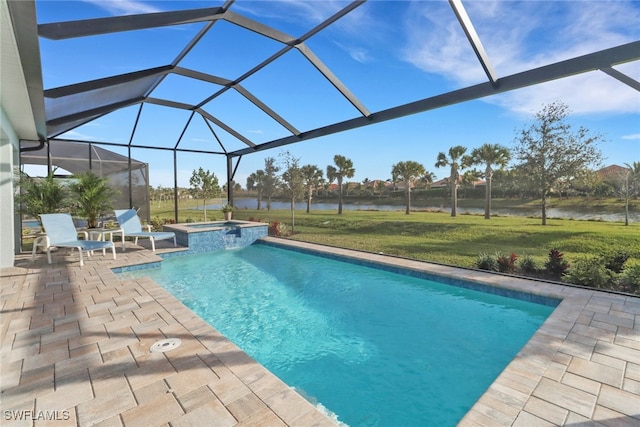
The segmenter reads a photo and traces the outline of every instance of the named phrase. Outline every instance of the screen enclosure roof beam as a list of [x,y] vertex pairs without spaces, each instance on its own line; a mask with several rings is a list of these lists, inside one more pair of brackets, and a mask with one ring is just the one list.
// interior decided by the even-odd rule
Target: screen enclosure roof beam
[[42,37],[54,40],[58,40],[127,31],[137,30],[215,20],[220,19],[225,10],[221,7],[196,9],[120,16],[51,23],[38,25],[38,34]]
[[448,0],[460,24],[485,72],[491,83],[495,85],[498,79],[497,75],[491,63],[471,20],[468,15],[463,5],[461,0]]
[[640,82],[625,74],[613,68],[609,67],[602,67],[601,71],[629,86],[637,91],[640,91]]
[[374,113],[367,117],[358,117],[305,132],[297,136],[291,136],[257,145],[252,148],[247,148],[228,153],[232,156],[237,156],[274,148],[298,142],[349,130],[414,114],[514,90],[587,72],[609,68],[615,65],[640,59],[640,40],[611,48],[515,74],[499,79],[497,88],[490,82],[483,83],[384,110]]

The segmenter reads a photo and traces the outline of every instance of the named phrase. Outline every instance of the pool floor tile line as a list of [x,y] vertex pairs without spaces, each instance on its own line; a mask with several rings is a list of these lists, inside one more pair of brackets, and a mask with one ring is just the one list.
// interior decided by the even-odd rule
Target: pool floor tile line
[[[16,267],[0,270],[0,409],[4,425],[112,425],[123,426],[150,425],[291,426],[332,425],[336,423],[242,351],[149,278],[120,281],[111,269],[162,262],[158,254],[174,251],[172,243],[158,242],[157,254],[128,242],[126,252],[117,251],[117,260],[97,254],[87,259],[84,267],[80,268],[76,254],[56,252],[53,265],[46,264],[46,255],[40,254],[32,264],[30,254],[17,256]],[[605,425],[640,425],[640,298],[445,266],[281,239],[267,238],[269,242],[315,251],[422,272],[473,281],[482,284],[561,300],[560,304],[460,422],[459,426],[544,426],[598,423]],[[166,353],[150,353],[149,347],[160,339],[179,337],[183,345]],[[16,419],[35,415],[44,410],[60,418],[47,423]]]

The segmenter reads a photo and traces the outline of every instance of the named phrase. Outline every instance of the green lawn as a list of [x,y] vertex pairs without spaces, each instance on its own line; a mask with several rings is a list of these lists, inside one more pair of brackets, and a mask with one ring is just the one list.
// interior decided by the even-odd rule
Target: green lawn
[[[295,231],[289,238],[305,241],[395,255],[467,267],[474,267],[478,253],[484,252],[492,254],[498,252],[531,255],[542,265],[546,259],[550,248],[557,248],[569,259],[627,247],[633,258],[630,262],[640,262],[640,224],[625,225],[617,223],[565,220],[548,220],[547,226],[541,226],[538,218],[506,217],[495,217],[487,221],[481,216],[463,215],[453,218],[447,213],[417,212],[407,215],[401,212],[361,211],[345,211],[342,215],[320,211],[308,213],[296,212]],[[270,211],[239,210],[234,213],[234,219],[258,219],[270,222],[276,220],[287,225],[287,231],[291,231],[291,216],[289,211]]]
[[[293,239],[375,252],[379,252],[466,267],[473,267],[478,253],[514,252],[518,255],[529,254],[541,263],[545,261],[550,248],[558,248],[569,260],[580,256],[597,254],[601,252],[625,249],[631,253],[630,263],[640,262],[640,224],[634,223],[627,226],[617,222],[588,221],[549,219],[547,226],[541,226],[539,218],[515,217],[492,217],[489,221],[478,215],[462,215],[452,218],[449,213],[429,212],[412,212],[409,216],[399,211],[346,211],[340,216],[334,211],[313,211],[308,214],[302,211],[295,211],[295,232],[288,237]],[[234,219],[253,219],[267,222],[280,221],[291,233],[291,212],[287,210],[260,210],[243,209],[234,211]],[[203,220],[203,211],[187,209],[202,204],[196,200],[181,201],[179,217],[179,222]],[[169,201],[160,205],[152,204],[152,217],[173,218],[173,205]],[[207,220],[220,220],[224,217],[219,210],[208,210]]]

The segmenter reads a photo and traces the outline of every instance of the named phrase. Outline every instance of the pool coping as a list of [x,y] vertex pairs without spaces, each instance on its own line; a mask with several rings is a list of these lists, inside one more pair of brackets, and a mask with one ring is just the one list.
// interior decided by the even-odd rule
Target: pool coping
[[[249,357],[152,280],[120,281],[111,269],[162,261],[158,254],[173,254],[175,248],[160,242],[157,254],[127,242],[127,250],[114,261],[110,257],[94,256],[81,269],[73,255],[54,255],[55,263],[47,266],[45,255],[30,264],[28,255],[18,257],[15,268],[2,270],[0,294],[3,314],[0,319],[2,368],[0,376],[2,410],[60,410],[71,408],[69,425],[81,424],[88,419],[102,425],[141,425],[166,422],[179,426],[212,414],[232,425],[253,425],[260,420],[270,420],[270,425],[334,425],[333,421]],[[488,425],[562,425],[592,421],[604,423],[639,424],[640,412],[640,298],[584,289],[411,260],[275,238],[264,238],[266,242],[347,257],[364,262],[376,261],[394,267],[401,267],[561,300],[560,304],[459,423],[463,426]],[[177,334],[182,338],[189,356],[167,353],[158,360],[150,360],[144,348],[157,339]],[[149,372],[144,364],[159,363],[165,358],[170,363],[158,372]]]
[[187,234],[194,233],[198,233],[210,231],[217,231],[225,229],[225,227],[220,225],[212,225],[208,227],[204,227],[204,225],[211,224],[216,224],[233,223],[233,225],[239,228],[264,227],[268,224],[253,221],[233,220],[225,221],[224,219],[219,221],[215,221],[195,222],[189,223],[167,224],[163,225],[163,229],[170,231],[179,231]]

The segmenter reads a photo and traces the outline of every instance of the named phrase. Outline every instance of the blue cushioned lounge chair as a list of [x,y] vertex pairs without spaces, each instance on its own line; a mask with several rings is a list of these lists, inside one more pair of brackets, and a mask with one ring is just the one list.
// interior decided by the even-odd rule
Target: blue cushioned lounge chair
[[[44,214],[40,215],[42,225],[46,234],[38,239],[44,240],[44,245],[42,245],[42,241],[39,246],[45,247],[47,251],[48,263],[52,264],[51,251],[51,247],[65,248],[78,248],[80,260],[80,266],[84,266],[83,259],[83,251],[86,251],[89,256],[93,250],[103,250],[103,256],[107,248],[112,248],[113,259],[116,259],[115,246],[112,241],[98,241],[88,240],[88,236],[86,232],[82,232],[85,236],[85,240],[80,240],[72,219],[71,215],[66,213],[59,213],[55,214]],[[32,253],[32,259],[34,259],[36,246],[34,242],[34,249]]]
[[143,231],[142,226],[135,209],[127,209],[125,210],[115,210],[115,215],[123,233],[122,246],[123,252],[125,249],[125,237],[135,237],[135,244],[138,244],[138,238],[150,238],[152,249],[155,253],[155,240],[160,240],[173,239],[174,245],[176,247],[176,237],[174,232],[150,232],[150,226],[147,226],[149,231]]

